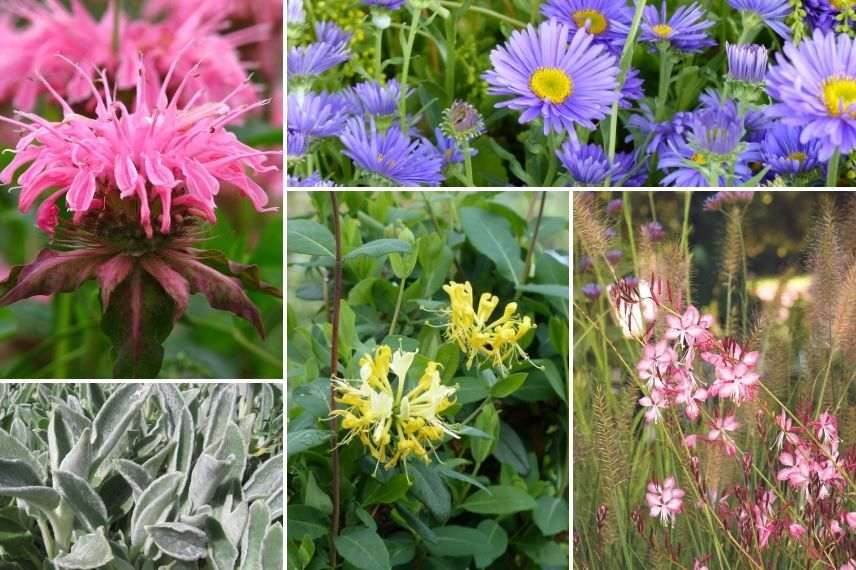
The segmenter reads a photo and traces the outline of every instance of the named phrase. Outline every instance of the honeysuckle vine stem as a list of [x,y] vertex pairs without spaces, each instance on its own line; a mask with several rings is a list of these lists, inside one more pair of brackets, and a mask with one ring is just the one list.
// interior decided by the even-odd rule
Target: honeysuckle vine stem
[[411,8],[412,14],[407,41],[403,49],[403,58],[401,79],[400,83],[401,87],[401,96],[399,102],[399,109],[400,121],[403,130],[406,123],[406,104],[409,68],[412,52],[419,26],[419,21],[421,10],[417,8]]
[[[335,389],[331,379],[337,375],[338,365],[338,339],[342,281],[342,263],[341,234],[338,203],[335,191],[329,191],[335,248],[333,304],[331,322],[332,329],[330,371],[331,378],[329,407],[331,411],[335,409]],[[340,484],[338,440],[338,416],[332,415],[330,424],[331,438],[332,501],[333,505],[332,522],[330,541],[330,558],[332,569],[337,567],[337,554],[334,541],[339,532],[340,506]]]
[[396,303],[393,316],[388,334],[390,336],[394,334],[395,329],[399,315],[403,297],[406,279],[402,278],[400,281],[397,297]]
[[[499,20],[504,21],[515,26],[515,27],[522,28],[526,27],[527,23],[523,21],[513,18],[487,8],[485,8],[478,6],[469,6],[467,10],[490,16]],[[453,8],[461,8],[465,3],[444,0],[440,2],[442,6]]]
[[[620,68],[617,80],[617,89],[620,93],[625,81],[632,61],[632,57],[636,46],[635,39],[641,25],[641,21],[644,10],[646,4],[646,0],[637,0],[633,18],[631,23],[631,27],[620,58]],[[608,158],[610,163],[615,159],[619,104],[617,100],[612,106],[609,127]],[[611,175],[606,178],[604,185],[608,187],[611,185]]]
[[[535,249],[537,245],[537,241],[544,210],[547,192],[542,190],[539,208],[531,240],[527,251],[527,255],[525,260],[523,272],[520,279],[521,284],[525,284],[531,270]],[[521,293],[520,289],[517,291],[517,298]]]
[[839,166],[841,154],[840,148],[836,148],[833,153],[828,164],[826,184],[827,187],[837,187],[838,183]]

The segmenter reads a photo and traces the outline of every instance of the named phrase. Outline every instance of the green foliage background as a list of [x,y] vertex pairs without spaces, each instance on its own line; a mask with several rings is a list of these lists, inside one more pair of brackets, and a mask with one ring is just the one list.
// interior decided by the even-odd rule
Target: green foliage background
[[[440,460],[426,465],[414,459],[408,463],[409,481],[401,466],[388,471],[378,468],[357,441],[341,448],[342,532],[335,541],[330,540],[331,470],[329,421],[330,327],[328,316],[333,261],[329,193],[288,193],[288,424],[287,523],[289,568],[328,568],[329,548],[336,548],[346,568],[560,568],[568,566],[568,296],[568,193],[547,192],[543,219],[533,253],[534,274],[524,285],[520,280],[542,193],[339,192],[344,264],[338,376],[357,379],[359,357],[381,343],[419,351],[413,368],[423,368],[429,359],[442,362],[443,383],[458,385],[457,402],[449,411],[455,422],[475,417],[460,439],[439,447]],[[485,367],[467,370],[457,346],[443,341],[436,315],[422,310],[449,304],[441,285],[451,280],[472,282],[475,298],[487,290],[500,297],[500,308],[517,297],[521,314],[533,315],[538,327],[521,342],[541,370],[523,362],[502,379]],[[417,237],[415,269],[404,284],[402,309],[393,336],[388,336],[399,287],[388,262],[392,244],[378,239],[395,240],[403,223]],[[504,247],[491,246],[487,229]]]

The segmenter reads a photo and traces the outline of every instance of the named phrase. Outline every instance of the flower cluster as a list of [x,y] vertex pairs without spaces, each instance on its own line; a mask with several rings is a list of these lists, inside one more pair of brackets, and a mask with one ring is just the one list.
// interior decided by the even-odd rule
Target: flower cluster
[[[360,380],[333,380],[337,395],[336,401],[348,407],[332,410],[331,416],[342,417],[342,427],[350,433],[340,443],[344,445],[357,438],[377,461],[376,467],[382,464],[387,470],[402,462],[406,466],[408,458],[412,456],[426,462],[430,461],[429,450],[436,454],[435,447],[445,436],[459,438],[452,426],[439,416],[454,403],[455,388],[441,384],[438,362],[429,361],[416,386],[406,392],[407,376],[417,352],[397,350],[393,353],[389,346],[381,345],[375,350],[374,355],[365,354],[360,360]],[[398,382],[394,390],[389,376],[391,370]]]
[[461,283],[451,282],[442,287],[450,299],[450,307],[444,311],[448,319],[445,332],[446,338],[455,342],[467,356],[467,367],[471,366],[477,357],[484,357],[504,375],[518,358],[529,360],[519,341],[536,326],[529,316],[517,316],[517,303],[513,302],[507,304],[501,317],[492,322],[488,322],[499,303],[499,298],[489,293],[483,293],[480,297],[477,310],[474,310],[473,293],[470,282]]
[[668,476],[662,484],[652,481],[647,484],[646,501],[650,509],[650,516],[654,518],[659,518],[664,526],[669,526],[674,524],[675,516],[682,511],[684,491],[678,487],[673,476]]

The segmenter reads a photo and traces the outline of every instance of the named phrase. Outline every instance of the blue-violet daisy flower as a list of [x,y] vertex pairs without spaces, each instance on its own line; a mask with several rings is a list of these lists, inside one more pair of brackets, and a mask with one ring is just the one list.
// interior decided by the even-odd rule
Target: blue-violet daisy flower
[[620,52],[626,40],[633,15],[633,8],[628,5],[625,0],[547,0],[541,7],[541,11],[546,17],[555,19],[565,24],[574,32],[579,29],[584,29],[595,37],[595,42],[608,45],[614,53]]
[[790,39],[791,35],[790,30],[783,21],[792,13],[792,7],[789,0],[728,0],[729,5],[736,10],[749,14],[760,19],[775,32],[780,36],[786,39]]
[[766,47],[755,44],[727,44],[726,48],[728,63],[728,75],[733,79],[743,82],[755,84],[764,82],[766,75],[768,59],[768,53]]
[[800,141],[801,128],[780,123],[777,123],[773,128],[769,130],[761,146],[761,159],[764,164],[770,166],[772,173],[783,175],[793,175],[812,170],[820,165],[818,158],[820,145],[819,141],[814,140],[804,143]]
[[704,10],[695,2],[686,6],[680,6],[670,18],[668,17],[667,6],[664,0],[659,11],[653,6],[645,6],[639,41],[652,43],[667,42],[674,48],[685,53],[693,53],[700,52],[717,43],[707,37],[707,30],[715,24],[706,18]]

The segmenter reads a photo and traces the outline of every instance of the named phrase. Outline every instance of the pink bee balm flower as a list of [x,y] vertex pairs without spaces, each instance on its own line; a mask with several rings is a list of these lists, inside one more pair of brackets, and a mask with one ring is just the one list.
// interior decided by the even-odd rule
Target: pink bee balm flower
[[690,305],[685,312],[680,318],[673,315],[668,315],[666,319],[668,327],[665,334],[666,338],[672,340],[676,340],[682,345],[690,347],[694,345],[697,340],[701,340],[710,334],[707,329],[709,329],[713,322],[713,317],[710,315],[701,316],[696,306]]
[[651,481],[647,486],[646,501],[650,509],[650,516],[655,518],[659,517],[662,524],[671,526],[674,522],[675,516],[682,511],[683,498],[686,493],[681,489],[677,487],[674,477],[670,476],[661,485]]
[[[150,238],[154,236],[153,219],[157,220],[158,232],[168,234],[175,217],[195,216],[215,222],[215,198],[224,182],[238,187],[260,212],[267,211],[268,195],[246,174],[246,168],[261,174],[277,169],[267,164],[267,154],[241,143],[225,126],[253,108],[266,102],[231,108],[226,97],[218,103],[178,105],[178,101],[187,84],[182,82],[171,99],[166,98],[166,86],[157,91],[157,82],[138,66],[135,109],[130,112],[121,101],[114,100],[103,72],[104,94],[100,94],[79,65],[78,73],[88,85],[96,105],[94,118],[78,115],[47,82],[42,82],[64,108],[64,119],[54,123],[24,111],[16,114],[30,123],[0,117],[28,132],[17,145],[15,158],[0,174],[0,182],[8,184],[22,166],[29,165],[17,179],[21,189],[19,208],[27,213],[48,189],[55,189],[38,208],[37,225],[51,235],[59,222],[58,200],[63,197],[77,225],[88,215],[96,216],[112,205],[124,211],[134,210],[145,234]],[[154,87],[156,104],[150,108],[148,90]],[[169,82],[174,66],[167,74],[165,85]]]
[[711,429],[708,431],[707,439],[712,442],[721,440],[728,456],[734,456],[736,452],[736,447],[732,439],[728,434],[737,430],[740,426],[733,415],[728,416],[713,418]]

